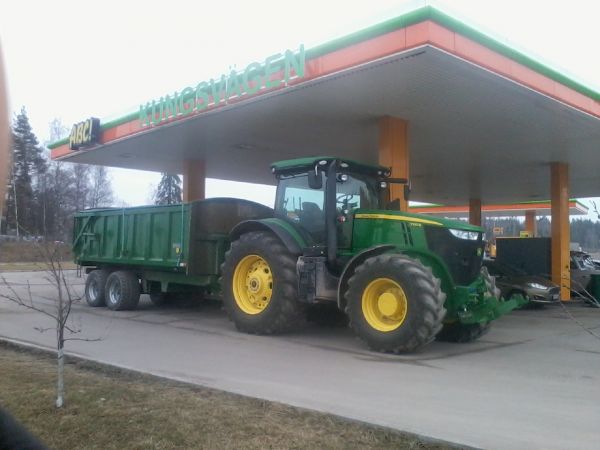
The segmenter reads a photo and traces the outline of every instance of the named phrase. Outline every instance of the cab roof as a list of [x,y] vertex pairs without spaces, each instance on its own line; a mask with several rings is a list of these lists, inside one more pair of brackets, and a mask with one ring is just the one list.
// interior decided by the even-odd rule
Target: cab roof
[[297,173],[313,169],[318,164],[325,166],[331,162],[337,160],[348,165],[348,169],[352,171],[371,174],[376,174],[382,176],[389,176],[390,167],[366,164],[351,159],[328,156],[312,156],[309,157],[285,160],[272,163],[271,166],[272,172],[277,175]]

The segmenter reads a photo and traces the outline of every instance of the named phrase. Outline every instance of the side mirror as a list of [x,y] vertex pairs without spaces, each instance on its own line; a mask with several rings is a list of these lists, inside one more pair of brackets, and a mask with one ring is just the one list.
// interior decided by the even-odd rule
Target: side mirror
[[412,190],[412,184],[410,180],[406,178],[389,178],[385,180],[383,180],[389,182],[387,183],[402,184],[403,186],[403,192],[404,198],[407,202],[409,199],[409,197]]
[[321,189],[323,184],[322,179],[322,175],[316,170],[312,170],[308,172],[308,184],[311,189]]
[[407,181],[406,185],[405,183],[404,186],[404,198],[407,202],[409,200],[410,194],[412,190],[412,185],[410,181]]

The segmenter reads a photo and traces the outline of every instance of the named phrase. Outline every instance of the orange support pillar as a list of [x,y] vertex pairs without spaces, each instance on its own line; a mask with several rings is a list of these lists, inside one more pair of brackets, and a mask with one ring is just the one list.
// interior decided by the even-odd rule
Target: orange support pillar
[[[408,132],[408,122],[399,118],[388,116],[380,118],[379,125],[379,164],[391,168],[391,176],[395,178],[404,178],[409,179],[409,165]],[[404,197],[404,189],[402,185],[396,184],[390,185],[390,200],[400,199],[400,211],[408,211],[408,202]]]
[[570,234],[569,211],[568,164],[555,162],[551,164],[551,241],[552,260],[551,265],[552,281],[561,287],[561,300],[570,300]]
[[469,223],[473,225],[482,226],[482,215],[481,208],[482,204],[480,199],[469,199]]
[[525,231],[529,233],[530,237],[535,237],[537,232],[536,215],[536,211],[534,210],[527,210],[525,213]]
[[183,173],[183,201],[186,202],[197,200],[201,200],[205,198],[205,182],[206,178],[205,173],[205,165],[204,161],[193,160],[189,160],[184,162]]

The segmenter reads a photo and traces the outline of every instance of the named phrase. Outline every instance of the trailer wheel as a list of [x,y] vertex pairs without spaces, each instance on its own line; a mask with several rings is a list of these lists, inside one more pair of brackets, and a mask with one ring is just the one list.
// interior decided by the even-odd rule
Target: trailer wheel
[[135,273],[128,271],[117,271],[110,274],[106,282],[105,295],[107,307],[112,310],[132,310],[136,308],[139,302],[140,296],[140,287],[139,280]]
[[105,306],[105,290],[106,282],[110,272],[106,270],[97,269],[89,273],[86,279],[85,288],[85,298],[88,305],[92,307],[98,307]]
[[399,353],[412,351],[432,341],[441,328],[445,312],[444,303],[446,296],[442,291],[440,280],[435,277],[430,269],[417,260],[401,254],[384,254],[366,259],[356,270],[348,282],[348,288],[346,292],[347,308],[351,326],[359,338],[365,341],[370,348],[377,351]]
[[222,266],[222,277],[223,301],[225,309],[239,331],[255,334],[276,334],[298,328],[305,319],[304,308],[297,300],[297,285],[296,264],[297,260],[275,236],[268,232],[256,231],[244,234],[237,240],[232,243]]

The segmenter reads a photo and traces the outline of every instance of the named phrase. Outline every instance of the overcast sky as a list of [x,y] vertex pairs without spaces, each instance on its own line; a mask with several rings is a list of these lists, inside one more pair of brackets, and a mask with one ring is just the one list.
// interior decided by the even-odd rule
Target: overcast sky
[[[48,139],[48,124],[54,118],[60,118],[67,126],[91,116],[107,120],[138,109],[140,103],[227,72],[233,65],[244,68],[249,62],[304,44],[307,48],[396,16],[410,9],[427,4],[435,6],[524,52],[539,59],[600,91],[600,35],[599,31],[600,1],[515,1],[456,0],[424,1],[375,0],[356,2],[345,0],[304,0],[300,2],[260,1],[197,2],[176,0],[144,1],[105,0],[98,2],[56,0],[52,1],[3,0],[0,5],[0,33],[7,69],[10,103],[14,112],[26,106],[34,130],[41,141]],[[112,173],[114,190],[119,198],[132,205],[147,203],[150,198],[149,186],[158,182],[158,174],[114,169]],[[271,201],[271,187],[248,187],[241,184],[209,181],[206,192],[210,196],[250,196],[264,202]]]

